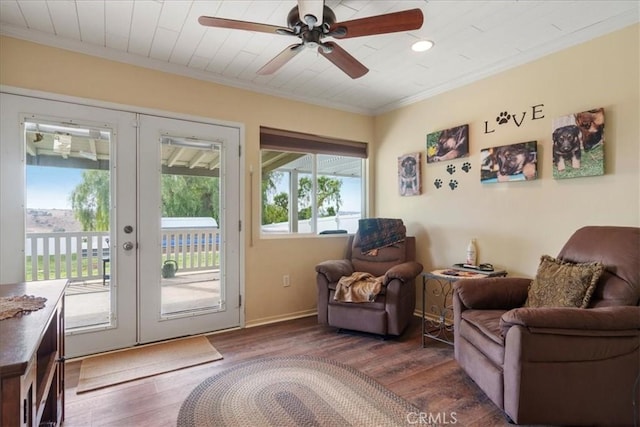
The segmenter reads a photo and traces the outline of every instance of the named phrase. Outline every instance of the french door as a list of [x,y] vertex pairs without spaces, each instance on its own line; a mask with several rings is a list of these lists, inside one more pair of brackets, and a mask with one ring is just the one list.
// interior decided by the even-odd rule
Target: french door
[[140,342],[147,342],[212,330],[214,324],[218,330],[239,325],[240,240],[239,215],[240,176],[239,171],[239,132],[237,128],[141,115],[139,122],[140,147],[139,170],[139,276]]
[[239,188],[239,130],[233,127],[150,116],[128,112],[1,93],[0,98],[0,163],[0,283],[55,279],[68,279],[65,314],[67,356],[71,357],[240,325],[239,295],[240,235],[237,225],[240,217]]

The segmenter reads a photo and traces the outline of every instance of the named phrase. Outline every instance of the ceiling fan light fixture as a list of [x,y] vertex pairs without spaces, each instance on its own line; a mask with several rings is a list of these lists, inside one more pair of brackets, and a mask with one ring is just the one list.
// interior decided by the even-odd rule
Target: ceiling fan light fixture
[[434,42],[430,40],[422,40],[415,42],[411,47],[412,50],[416,52],[424,52],[431,49],[434,45]]
[[315,27],[318,22],[318,20],[314,15],[308,14],[304,16],[304,20],[308,27],[313,28],[311,27]]
[[341,38],[353,38],[416,30],[423,26],[424,18],[422,11],[418,8],[338,22],[334,13],[331,8],[324,4],[326,0],[297,0],[297,5],[290,10],[287,16],[287,28],[261,23],[206,16],[200,16],[198,22],[203,25],[209,27],[233,29],[283,35],[295,35],[300,39],[301,43],[297,45],[291,45],[282,51],[261,68],[257,70],[257,75],[266,75],[271,74],[278,70],[300,52],[302,47],[316,48],[319,53],[326,58],[351,78],[356,79],[365,75],[369,70],[354,57],[334,42],[323,42],[323,38],[328,37]]

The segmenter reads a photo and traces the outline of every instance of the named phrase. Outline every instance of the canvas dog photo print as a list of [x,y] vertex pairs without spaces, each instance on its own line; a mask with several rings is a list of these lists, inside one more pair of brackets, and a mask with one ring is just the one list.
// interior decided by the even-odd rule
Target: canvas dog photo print
[[421,183],[420,174],[420,152],[404,155],[398,158],[398,178],[399,192],[400,196],[412,196],[421,194],[420,181]]
[[604,175],[604,131],[605,117],[603,108],[598,108],[552,119],[552,136],[553,178],[558,179]]
[[457,158],[469,156],[469,145],[468,140],[469,128],[468,124],[459,126],[431,133],[427,135],[427,163],[431,163],[451,160]]
[[532,180],[537,178],[537,141],[525,142],[483,149],[481,151],[481,183],[489,183],[515,181]]

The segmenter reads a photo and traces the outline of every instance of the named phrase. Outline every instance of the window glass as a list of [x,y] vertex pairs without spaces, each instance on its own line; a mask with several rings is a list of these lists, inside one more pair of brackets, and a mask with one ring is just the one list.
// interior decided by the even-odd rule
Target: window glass
[[273,234],[296,233],[311,234],[318,233],[327,234],[342,230],[354,234],[363,211],[363,158],[338,155],[280,151],[263,149],[261,153],[262,173],[262,233],[266,235]]

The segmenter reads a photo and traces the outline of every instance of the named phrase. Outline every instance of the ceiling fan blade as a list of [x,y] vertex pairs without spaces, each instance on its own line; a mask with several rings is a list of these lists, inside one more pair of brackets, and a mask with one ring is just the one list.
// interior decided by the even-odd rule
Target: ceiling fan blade
[[[356,79],[366,74],[369,70],[361,63],[346,51],[336,44],[332,42],[327,42],[323,44],[325,45],[318,48],[319,53],[330,61],[353,79]],[[326,49],[327,46],[330,49]]]
[[260,75],[268,75],[273,73],[279,69],[296,56],[300,52],[303,50],[303,44],[293,44],[286,48],[256,72]]
[[265,24],[243,21],[221,18],[205,16],[200,16],[198,21],[201,25],[206,26],[220,28],[236,29],[243,30],[275,34],[292,34],[290,29],[282,27]]
[[[336,23],[330,26],[330,35],[339,39],[381,34],[413,30],[419,29],[422,26],[424,18],[421,9],[416,8],[410,10],[380,15]],[[344,28],[347,34],[342,34],[340,28]]]
[[298,0],[298,7],[300,19],[301,22],[306,23],[309,27],[313,27],[322,25],[323,21],[324,0]]

